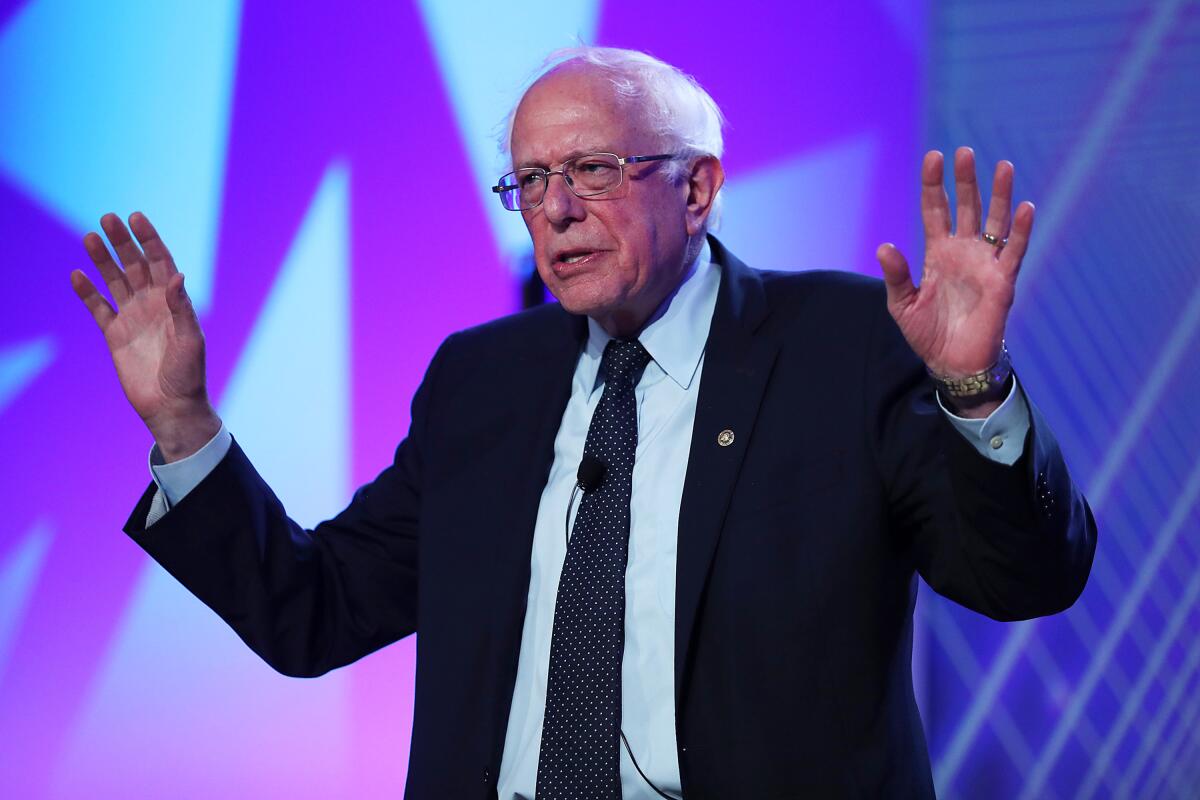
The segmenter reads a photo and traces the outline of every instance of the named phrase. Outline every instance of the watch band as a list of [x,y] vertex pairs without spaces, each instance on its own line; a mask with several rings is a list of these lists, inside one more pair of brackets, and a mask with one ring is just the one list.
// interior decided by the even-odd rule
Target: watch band
[[937,385],[938,389],[948,396],[955,398],[970,398],[985,394],[992,390],[1004,386],[1012,372],[1011,362],[1006,345],[1002,340],[1000,353],[995,363],[986,369],[973,374],[957,378],[939,375],[927,367],[926,371]]

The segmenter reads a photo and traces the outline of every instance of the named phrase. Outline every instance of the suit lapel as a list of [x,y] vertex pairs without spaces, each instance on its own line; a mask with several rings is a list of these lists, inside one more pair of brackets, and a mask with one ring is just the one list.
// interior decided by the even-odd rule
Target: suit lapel
[[503,480],[512,479],[512,501],[504,518],[492,518],[489,527],[500,532],[492,552],[495,568],[493,572],[500,580],[498,595],[487,599],[493,621],[490,629],[505,663],[494,700],[496,712],[492,717],[490,770],[499,767],[518,664],[521,638],[529,588],[532,544],[539,504],[553,460],[554,443],[570,393],[576,363],[587,332],[586,318],[561,312],[549,330],[539,331],[539,337],[519,359],[510,388],[514,404],[510,419],[514,430],[520,433],[524,446],[513,447],[510,463],[502,467]]
[[[719,540],[724,518],[779,345],[772,337],[754,333],[768,312],[761,278],[726,250],[715,238],[709,238],[714,260],[722,265],[722,277],[707,343],[679,518],[675,623],[675,682],[677,710],[680,706],[694,628],[712,558]],[[732,431],[733,441],[721,436],[723,431]]]

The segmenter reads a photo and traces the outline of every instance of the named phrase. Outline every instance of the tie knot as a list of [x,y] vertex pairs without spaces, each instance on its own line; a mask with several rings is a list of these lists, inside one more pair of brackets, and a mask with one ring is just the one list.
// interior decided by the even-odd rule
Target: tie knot
[[642,371],[650,359],[650,354],[637,339],[614,339],[609,340],[604,352],[601,365],[604,371],[606,384],[618,384],[627,382],[631,385],[636,385],[641,376]]

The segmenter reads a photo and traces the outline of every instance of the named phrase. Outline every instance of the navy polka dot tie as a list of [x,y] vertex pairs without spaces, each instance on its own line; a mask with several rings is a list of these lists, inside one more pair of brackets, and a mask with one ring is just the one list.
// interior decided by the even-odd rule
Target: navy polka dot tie
[[606,383],[588,430],[584,451],[607,465],[601,484],[584,495],[578,511],[560,579],[553,624],[546,704],[536,782],[536,800],[601,799],[620,800],[619,747],[621,699],[621,668],[624,642],[625,578],[629,534],[632,473],[637,443],[637,424],[634,388],[651,356],[637,340],[609,340],[601,364]]

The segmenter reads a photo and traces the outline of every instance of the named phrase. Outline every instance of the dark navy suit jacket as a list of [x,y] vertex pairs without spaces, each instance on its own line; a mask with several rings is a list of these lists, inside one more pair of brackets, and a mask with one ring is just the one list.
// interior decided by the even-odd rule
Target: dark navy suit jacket
[[[1022,458],[1010,468],[982,457],[943,417],[922,367],[886,311],[883,283],[849,273],[770,273],[751,270],[711,239],[723,275],[708,341],[679,520],[674,669],[678,754],[687,800],[707,798],[932,797],[931,769],[911,681],[912,614],[919,574],[941,594],[1000,621],[1055,613],[1071,605],[1085,585],[1096,543],[1095,522],[1036,406]],[[153,483],[125,527],[136,542],[224,619],[270,665],[285,675],[318,676],[419,630],[416,693],[407,793],[408,798],[493,798],[518,661],[535,517],[586,328],[585,320],[551,304],[453,335],[440,347],[413,401],[411,427],[393,462],[336,517],[307,532],[293,523],[236,443],[214,472],[149,530],[144,527]],[[726,428],[736,434],[732,445],[720,447],[716,437]]]

